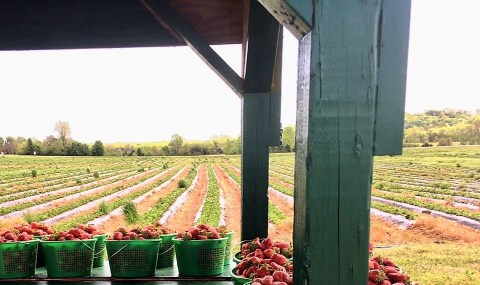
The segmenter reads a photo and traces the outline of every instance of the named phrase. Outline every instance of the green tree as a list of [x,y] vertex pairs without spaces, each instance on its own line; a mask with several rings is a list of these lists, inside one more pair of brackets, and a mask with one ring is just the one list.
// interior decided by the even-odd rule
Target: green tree
[[282,145],[286,146],[288,149],[287,145],[292,151],[295,147],[295,128],[292,126],[288,126],[284,128],[282,134]]
[[99,140],[97,140],[92,147],[92,148],[91,152],[92,156],[104,156],[105,152],[104,146],[102,142]]
[[184,140],[180,135],[176,134],[175,133],[172,137],[171,141],[169,142],[168,146],[171,151],[172,154],[174,155],[178,155],[182,146],[184,145]]
[[89,155],[89,149],[88,145],[75,141],[74,141],[67,147],[66,152],[66,154],[70,156],[85,156]]
[[140,148],[137,148],[136,152],[137,156],[144,156],[144,152],[143,152],[142,148],[138,147]]
[[34,143],[31,138],[28,138],[27,143],[26,150],[27,154],[32,155],[37,152],[38,148],[39,147],[35,144]]

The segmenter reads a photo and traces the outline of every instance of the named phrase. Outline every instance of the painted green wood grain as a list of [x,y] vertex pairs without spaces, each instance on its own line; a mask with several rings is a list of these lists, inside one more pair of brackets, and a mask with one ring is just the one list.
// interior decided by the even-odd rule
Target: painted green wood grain
[[268,237],[268,176],[269,160],[268,145],[269,123],[268,125],[269,114],[268,110],[270,106],[270,92],[262,93],[244,94],[242,101],[242,185],[242,240],[248,240],[257,237]]
[[249,9],[250,13],[248,27],[248,49],[246,59],[245,77],[243,89],[245,93],[264,93],[271,92],[270,97],[270,106],[267,111],[269,114],[269,140],[268,144],[272,146],[280,144],[280,134],[281,88],[281,57],[282,43],[283,39],[281,26],[277,21],[261,4],[256,1],[251,1]]
[[[308,68],[302,66],[299,78],[310,76],[309,88],[305,88],[306,80],[300,80],[297,117],[297,149],[295,183],[295,256],[300,258],[295,258],[295,284],[365,284],[367,279],[368,258],[370,191],[372,170],[375,99],[377,73],[376,34],[381,6],[379,1],[317,0],[314,4],[314,17],[311,35],[310,63]],[[308,50],[309,39],[304,39],[301,43],[301,49]]]
[[379,31],[379,51],[378,86],[376,103],[375,134],[375,138],[374,155],[388,155],[401,154],[403,145],[404,113],[406,86],[406,80],[409,34],[410,10],[411,4],[411,0],[383,0]]

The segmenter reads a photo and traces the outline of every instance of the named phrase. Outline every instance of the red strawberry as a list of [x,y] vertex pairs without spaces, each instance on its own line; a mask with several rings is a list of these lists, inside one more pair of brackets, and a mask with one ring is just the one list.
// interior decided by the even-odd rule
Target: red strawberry
[[66,240],[72,240],[76,238],[72,235],[74,234],[67,234],[65,237]]
[[262,285],[260,282],[256,281],[255,281],[250,285]]
[[31,225],[32,229],[40,229],[40,224],[36,222],[32,222]]
[[193,237],[191,233],[190,232],[186,232],[182,235],[184,236],[182,237],[184,241],[187,241],[192,240]]
[[384,272],[388,275],[392,273],[399,273],[397,268],[392,266],[384,266],[383,271],[384,269]]
[[274,280],[273,276],[265,276],[263,279],[261,284],[264,285],[273,285],[274,281]]
[[281,249],[285,249],[290,247],[290,245],[286,243],[280,242],[276,242],[272,245],[275,247],[277,247]]
[[268,248],[263,251],[263,255],[267,258],[270,259],[271,257],[275,252],[272,248]]
[[267,268],[263,267],[260,267],[256,272],[255,276],[261,278],[266,276],[270,274]]
[[369,280],[373,281],[377,283],[382,282],[386,277],[384,272],[378,269],[373,269],[375,270],[370,270],[368,276],[369,276]]
[[402,282],[407,280],[407,276],[403,274],[397,273],[387,273],[388,278],[394,282]]
[[254,274],[256,270],[256,267],[254,266],[249,267],[246,271],[245,269],[245,272],[243,274],[244,277],[251,278]]
[[285,256],[275,253],[271,256],[272,261],[273,261],[278,264],[281,265],[283,265],[287,262],[287,258]]
[[257,257],[261,259],[264,259],[265,258],[263,253],[261,249],[256,249],[254,254],[256,258]]
[[16,240],[16,236],[11,232],[7,232],[4,236],[5,239],[7,240],[14,241]]
[[280,281],[277,281],[273,282],[273,285],[289,285],[285,282]]
[[379,269],[380,267],[380,265],[374,260],[370,259],[369,262],[369,270],[375,269]]
[[376,285],[377,283],[373,281],[369,280],[368,279],[368,284],[366,285]]
[[114,240],[122,240],[123,236],[123,235],[122,233],[117,231],[118,232],[114,232],[113,237]]
[[383,258],[382,263],[384,264],[382,265],[389,266],[396,266],[395,263],[388,258]]
[[268,238],[263,239],[260,246],[261,249],[264,250],[271,248],[273,246],[273,242],[270,238],[266,237]]
[[384,280],[380,283],[378,284],[381,285],[392,285],[392,283],[387,279],[385,280]]
[[197,235],[197,239],[200,240],[206,240],[209,238],[205,235]]

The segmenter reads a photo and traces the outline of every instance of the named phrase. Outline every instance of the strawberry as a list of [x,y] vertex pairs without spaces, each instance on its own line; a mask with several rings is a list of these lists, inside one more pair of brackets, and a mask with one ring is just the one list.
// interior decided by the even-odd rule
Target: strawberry
[[281,249],[285,249],[290,247],[290,245],[286,243],[280,242],[276,242],[272,245],[275,247],[277,247]]
[[370,259],[369,262],[369,270],[375,269],[379,269],[380,267],[380,265],[374,260]]
[[266,276],[270,274],[267,268],[265,267],[260,267],[256,272],[255,276],[261,278]]
[[388,266],[396,266],[395,263],[388,258],[383,258],[382,263],[383,265]]
[[275,253],[271,256],[272,261],[273,261],[278,264],[281,265],[283,265],[287,262],[287,258],[285,256]]
[[254,253],[255,257],[259,257],[257,258],[263,259],[265,258],[263,253],[261,249],[256,249]]
[[206,240],[209,238],[205,235],[198,235],[197,238],[199,240]]
[[277,281],[273,282],[273,285],[289,285],[285,282],[280,281]]
[[272,248],[273,244],[273,242],[270,238],[266,237],[268,238],[263,239],[260,245],[260,249],[265,250],[271,248]]
[[394,282],[402,282],[407,280],[407,276],[403,274],[401,274],[397,272],[398,273],[387,273],[388,278]]
[[14,241],[16,240],[16,236],[11,232],[6,232],[6,234],[4,236],[6,240]]
[[385,280],[383,280],[383,281],[378,284],[380,285],[392,285],[392,283],[387,279]]
[[72,235],[74,234],[67,234],[65,237],[66,240],[72,240],[76,238]]
[[245,269],[245,272],[243,272],[243,276],[249,278],[251,278],[254,274],[256,270],[256,267],[254,266],[249,267],[246,271]]
[[187,231],[187,232],[184,233],[182,238],[183,238],[184,241],[192,240],[193,238],[192,234],[191,233]]
[[264,250],[263,253],[264,257],[268,258],[270,259],[271,257],[275,252],[272,248],[268,248]]
[[384,266],[383,268],[384,272],[388,275],[392,273],[399,273],[397,268],[392,266]]
[[116,231],[117,232],[114,232],[113,236],[113,240],[122,240],[123,236],[124,235],[120,232]]
[[263,279],[261,284],[264,285],[272,285],[274,284],[274,280],[273,276],[265,276]]
[[264,285],[260,283],[261,282],[255,281],[250,285]]
[[370,270],[368,274],[370,280],[374,282],[379,283],[386,279],[385,273],[382,270],[376,269],[372,270]]

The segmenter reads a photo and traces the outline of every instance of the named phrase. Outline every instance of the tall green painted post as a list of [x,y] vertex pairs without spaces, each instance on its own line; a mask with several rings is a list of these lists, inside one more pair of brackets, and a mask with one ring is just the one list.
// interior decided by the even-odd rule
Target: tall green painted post
[[245,79],[243,87],[242,110],[242,231],[241,236],[243,241],[259,237],[268,237],[268,180],[269,158],[269,146],[280,144],[280,99],[281,93],[279,88],[281,75],[281,31],[279,23],[271,16],[269,12],[256,1],[251,1],[249,7],[248,40],[248,50],[246,57]]
[[[296,7],[300,0],[276,0],[268,3],[281,2],[281,5],[268,9],[273,14],[280,14],[276,17],[289,27],[300,40],[299,51],[296,145],[294,240],[294,284],[366,284],[368,271],[368,252],[373,154],[398,154],[398,141],[389,140],[396,145],[390,149],[382,145],[388,135],[388,126],[394,124],[396,129],[403,119],[403,110],[387,117],[385,108],[395,108],[394,102],[404,102],[404,91],[407,55],[405,48],[405,39],[408,43],[409,0],[360,1],[336,0],[314,0],[311,11],[297,11],[298,15],[294,15]],[[380,63],[383,44],[389,46],[385,63]],[[292,24],[288,19],[308,19],[300,25]],[[382,33],[388,34],[388,42],[381,41]],[[390,136],[395,133],[395,140],[401,139],[401,134],[390,131]],[[402,46],[398,49],[391,49],[393,42]],[[309,31],[305,30],[305,23],[312,23]],[[389,87],[382,81],[384,77],[389,79]],[[382,26],[393,19],[397,23]],[[389,10],[382,11],[385,2]],[[286,13],[277,13],[280,8]],[[390,68],[393,72],[383,73]],[[397,107],[403,109],[402,103]]]

